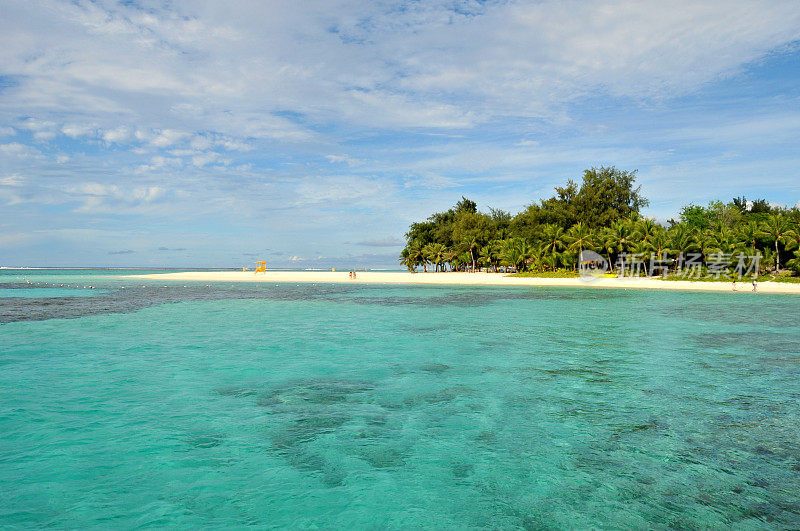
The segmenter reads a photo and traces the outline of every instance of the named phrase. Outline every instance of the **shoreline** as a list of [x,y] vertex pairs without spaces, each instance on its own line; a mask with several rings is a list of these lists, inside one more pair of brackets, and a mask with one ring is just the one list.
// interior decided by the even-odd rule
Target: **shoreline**
[[[618,289],[650,289],[665,290],[733,292],[732,283],[726,282],[679,281],[665,281],[655,278],[598,278],[591,281],[573,278],[513,277],[500,273],[477,272],[473,273],[456,272],[422,273],[386,272],[357,272],[356,280],[349,278],[349,271],[272,271],[256,274],[252,271],[188,271],[182,272],[121,276],[121,278],[174,281],[209,282],[253,282],[300,283],[382,284],[478,286],[572,287]],[[800,295],[800,284],[769,282],[759,282],[758,293],[793,294]],[[738,281],[736,293],[753,293],[751,281]]]

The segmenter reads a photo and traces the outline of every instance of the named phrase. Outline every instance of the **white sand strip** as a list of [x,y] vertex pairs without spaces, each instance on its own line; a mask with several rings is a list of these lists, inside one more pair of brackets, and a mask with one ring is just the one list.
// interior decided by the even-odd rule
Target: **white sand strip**
[[[348,272],[318,271],[269,271],[257,274],[252,272],[230,271],[193,271],[181,272],[125,276],[131,278],[171,281],[223,282],[324,283],[335,283],[445,285],[537,286],[563,287],[681,290],[733,292],[733,284],[725,282],[664,281],[659,279],[635,278],[600,278],[590,282],[577,278],[541,278],[531,277],[519,278],[497,273],[463,273],[459,272],[435,273],[375,272],[357,272],[355,280],[351,279]],[[757,292],[770,293],[800,294],[800,284],[769,282],[759,282]],[[752,293],[752,282],[737,282],[736,291],[743,293]]]

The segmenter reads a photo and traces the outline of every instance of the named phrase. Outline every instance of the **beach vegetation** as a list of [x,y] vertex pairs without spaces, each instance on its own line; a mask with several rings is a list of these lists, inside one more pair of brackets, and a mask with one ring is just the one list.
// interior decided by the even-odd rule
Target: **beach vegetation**
[[[712,201],[706,206],[690,204],[680,208],[677,218],[662,223],[642,215],[641,210],[649,204],[636,181],[637,172],[602,166],[585,170],[580,183],[570,180],[564,186],[556,187],[552,197],[532,202],[517,214],[497,209],[479,210],[477,203],[464,196],[451,208],[410,225],[400,262],[411,271],[484,271],[536,275],[570,271],[570,275],[576,275],[583,250],[596,251],[608,261],[609,274],[618,274],[622,257],[634,255],[658,258],[658,271],[651,260],[644,260],[639,274],[677,275],[689,255],[699,256],[704,262],[715,257],[759,256],[758,270],[751,273],[791,279],[800,274],[800,210],[772,205],[764,199],[748,200],[743,195],[728,202]],[[715,278],[732,279],[733,267],[715,272]]]

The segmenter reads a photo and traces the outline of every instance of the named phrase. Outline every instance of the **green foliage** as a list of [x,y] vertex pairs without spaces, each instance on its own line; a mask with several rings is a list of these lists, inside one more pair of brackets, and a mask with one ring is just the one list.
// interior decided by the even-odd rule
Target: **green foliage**
[[710,218],[708,213],[704,207],[691,204],[681,208],[680,213],[680,222],[689,228],[696,231],[701,231],[710,227]]
[[463,196],[451,209],[432,214],[427,220],[411,224],[406,234],[407,244],[400,256],[400,262],[410,270],[459,271],[487,270],[535,274],[577,270],[581,252],[588,249],[601,253],[613,267],[623,254],[638,253],[672,265],[674,271],[680,259],[698,252],[704,261],[713,255],[762,254],[759,273],[770,271],[780,272],[780,264],[784,261],[791,272],[800,273],[800,210],[771,208],[763,198],[750,202],[744,197],[734,198],[731,202],[713,201],[706,206],[691,204],[681,208],[678,221],[670,220],[668,227],[640,215],[640,209],[648,204],[636,183],[636,171],[624,171],[609,166],[585,170],[580,186],[571,180],[555,190],[555,196],[531,204],[518,214],[490,208],[488,213],[479,211],[475,202]]
[[800,274],[800,248],[794,252],[793,258],[787,262],[787,267],[796,274]]
[[579,276],[576,271],[563,269],[559,269],[554,271],[529,271],[512,274],[508,276],[514,277],[545,278],[575,278]]
[[791,241],[796,237],[796,233],[791,229],[790,220],[785,216],[781,214],[772,214],[761,224],[761,234],[769,239],[774,243],[775,255],[776,271],[780,271],[780,257],[779,244],[786,245],[787,241]]
[[518,272],[523,271],[525,267],[525,262],[529,259],[532,252],[530,248],[527,244],[524,239],[518,238],[511,238],[502,241],[500,252],[501,263],[506,266],[513,268]]
[[606,227],[618,219],[628,217],[639,212],[641,208],[648,206],[650,202],[641,195],[641,186],[635,187],[636,171],[625,171],[619,170],[614,167],[602,167],[585,170],[583,178],[583,183],[575,198],[574,204],[576,208],[576,221],[584,223],[591,227]]
[[641,195],[640,186],[635,186],[636,171],[625,171],[612,167],[600,167],[585,170],[581,186],[570,180],[565,187],[557,187],[555,196],[530,205],[511,223],[522,237],[531,238],[540,226],[554,224],[565,230],[580,222],[592,229],[596,229],[608,226],[618,219],[627,218],[637,213],[650,202]]

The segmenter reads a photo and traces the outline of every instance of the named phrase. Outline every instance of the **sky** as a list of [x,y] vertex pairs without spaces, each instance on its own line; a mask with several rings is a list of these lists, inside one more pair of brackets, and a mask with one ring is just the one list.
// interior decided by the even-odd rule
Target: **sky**
[[0,266],[239,267],[264,258],[270,267],[395,267],[407,225],[451,206],[465,195],[480,205],[517,212],[593,166],[610,165],[638,172],[638,181],[651,203],[644,214],[663,221],[676,215],[681,206],[744,195],[790,206],[800,202],[800,11],[795,0],[703,2],[515,1],[418,1],[343,0],[267,2],[1,0],[0,5]]

